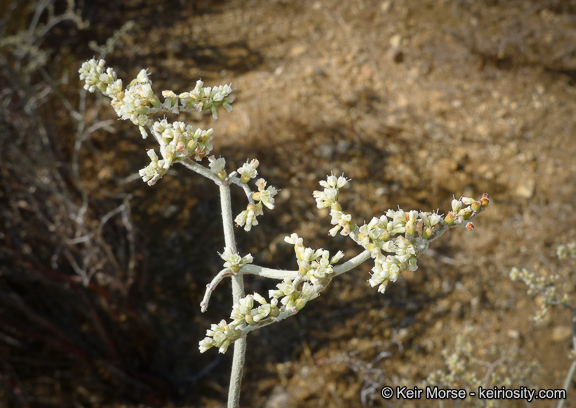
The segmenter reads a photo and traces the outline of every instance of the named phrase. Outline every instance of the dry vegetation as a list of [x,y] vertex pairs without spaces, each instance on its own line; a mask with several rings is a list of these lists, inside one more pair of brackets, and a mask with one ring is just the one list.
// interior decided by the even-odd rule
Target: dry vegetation
[[[212,123],[207,117],[189,118],[215,129],[214,152],[238,167],[248,158],[259,158],[261,175],[282,190],[275,212],[266,214],[253,233],[238,232],[241,251],[253,253],[257,264],[293,268],[292,247],[281,242],[285,235],[296,231],[311,246],[358,252],[351,240],[328,239],[329,215],[316,209],[311,193],[328,173],[344,174],[352,179],[344,201],[359,223],[392,208],[447,211],[452,195],[492,195],[491,209],[478,218],[475,231],[456,230],[436,242],[415,273],[405,275],[382,296],[367,286],[369,265],[339,279],[295,318],[257,332],[249,340],[241,406],[249,407],[409,406],[379,399],[380,385],[414,385],[443,364],[441,353],[468,324],[474,327],[475,356],[490,363],[506,353],[514,358],[500,362],[511,367],[536,360],[543,368],[520,381],[528,387],[560,388],[569,365],[570,315],[560,309],[538,327],[529,321],[536,306],[520,284],[510,282],[506,275],[513,265],[539,271],[560,270],[569,278],[575,264],[559,264],[554,255],[556,246],[575,239],[576,156],[576,1],[497,0],[201,1],[79,1],[78,10],[90,26],[82,30],[70,21],[61,22],[32,43],[47,53],[45,66],[30,66],[36,52],[4,40],[29,27],[39,6],[35,2],[14,0],[0,6],[0,42],[0,403],[4,407],[215,407],[224,405],[231,355],[198,354],[197,344],[208,326],[229,314],[228,287],[218,288],[208,313],[201,316],[199,305],[205,285],[219,269],[222,244],[216,187],[178,166],[153,188],[132,177],[146,162],[145,148],[152,147],[131,124],[115,120],[113,111],[91,94],[86,99],[86,111],[72,114],[84,102],[76,72],[82,62],[96,54],[88,45],[89,40],[102,44],[129,19],[136,23],[107,59],[127,84],[141,68],[150,68],[155,90],[189,91],[200,77],[209,85],[232,82],[237,91],[233,112]],[[251,280],[249,288],[263,292],[269,283]]]

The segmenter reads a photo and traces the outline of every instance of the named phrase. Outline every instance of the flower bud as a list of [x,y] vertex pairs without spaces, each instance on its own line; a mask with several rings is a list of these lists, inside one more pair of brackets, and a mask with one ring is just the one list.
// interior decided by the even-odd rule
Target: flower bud
[[383,229],[383,233],[378,237],[379,240],[384,241],[388,241],[390,238],[390,233],[388,231],[384,230]]
[[253,296],[254,300],[255,300],[262,305],[268,304],[265,298],[261,295],[260,294],[255,292]]
[[344,253],[342,251],[338,251],[331,259],[330,263],[333,264],[338,262],[344,257]]
[[475,212],[479,212],[481,210],[482,206],[482,202],[480,201],[474,201],[471,205],[472,210]]
[[306,305],[307,301],[301,298],[298,298],[295,303],[295,307],[297,311],[299,311]]
[[161,101],[156,97],[151,100],[151,104],[156,108],[160,108],[162,105]]
[[269,316],[273,317],[274,318],[279,316],[280,312],[280,311],[277,306],[272,306],[270,310]]
[[465,220],[469,219],[472,215],[473,213],[472,209],[469,208],[465,208],[467,209],[462,210],[457,214],[461,216]]
[[423,230],[422,237],[424,239],[428,239],[433,235],[433,231],[431,227],[427,227]]
[[466,225],[466,229],[469,231],[473,231],[474,229],[475,228],[473,223],[472,222],[468,222]]
[[406,232],[406,236],[408,236],[413,237],[415,233],[415,223],[410,221],[406,224],[405,230]]
[[444,222],[448,225],[453,225],[455,221],[455,216],[453,212],[449,212],[446,216],[444,220]]
[[248,325],[249,325],[253,326],[257,324],[254,320],[250,314],[246,314],[248,315],[245,315],[244,319]]

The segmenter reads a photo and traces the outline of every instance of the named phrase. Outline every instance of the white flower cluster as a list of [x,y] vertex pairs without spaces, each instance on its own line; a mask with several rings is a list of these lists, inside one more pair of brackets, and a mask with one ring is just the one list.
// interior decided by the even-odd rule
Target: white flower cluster
[[[279,191],[273,186],[266,187],[266,182],[264,179],[260,178],[256,183],[258,190],[251,195],[251,201],[248,205],[246,210],[242,211],[235,219],[236,225],[244,227],[245,231],[250,231],[252,227],[258,225],[257,215],[258,216],[263,214],[263,205],[270,209],[274,209],[275,196]],[[237,172],[241,175],[240,182],[245,184],[250,180],[256,177],[258,173],[256,169],[260,163],[256,159],[245,163]]]
[[[223,320],[218,326],[214,325],[207,332],[206,337],[200,343],[200,351],[204,352],[212,347],[218,347],[220,352],[224,353],[229,345],[238,338],[236,333],[249,326],[257,326],[271,318],[278,317],[282,312],[289,311],[295,312],[301,310],[310,300],[315,299],[329,282],[333,275],[332,265],[338,262],[345,255],[340,251],[331,258],[329,252],[321,249],[315,250],[303,246],[303,240],[297,234],[293,234],[289,237],[285,237],[285,241],[294,245],[299,265],[299,277],[294,280],[286,280],[276,285],[276,289],[268,291],[270,299],[269,303],[264,297],[257,293],[242,298],[233,308],[231,315],[232,323],[226,324]],[[223,254],[222,259],[231,259],[231,255],[225,258]],[[235,260],[238,264],[239,257],[237,254]],[[256,308],[254,301],[259,304]]]
[[226,178],[226,173],[225,168],[226,162],[224,158],[220,158],[216,159],[214,156],[210,156],[209,158],[208,156],[210,170],[214,173],[222,180]]
[[[418,267],[416,258],[428,247],[428,240],[433,234],[434,228],[442,223],[442,217],[435,213],[420,213],[416,211],[405,212],[400,210],[388,210],[386,214],[378,218],[373,218],[369,224],[365,224],[359,228],[356,227],[349,236],[370,252],[375,262],[369,282],[372,287],[378,286],[378,291],[383,294],[388,282],[395,282],[399,274],[405,270],[415,271]],[[420,231],[421,237],[414,237]]]
[[[211,143],[213,133],[213,129],[203,130],[198,128],[195,131],[191,125],[187,125],[183,122],[177,122],[169,123],[164,119],[153,124],[152,128],[152,132],[162,146],[166,146],[167,152],[173,153],[177,153],[182,157],[192,156],[195,160],[200,161],[212,151],[213,147]],[[169,161],[169,156],[165,158]]]
[[133,123],[141,127],[148,126],[152,123],[151,115],[157,112],[162,104],[151,88],[151,83],[146,70],[141,70],[136,79],[123,91],[122,81],[118,79],[116,73],[112,68],[107,68],[104,72],[105,64],[105,60],[98,60],[93,59],[84,63],[79,71],[81,80],[85,80],[84,88],[90,92],[95,92],[97,88],[105,95],[113,99],[111,104],[120,118],[124,120],[128,119]]
[[250,231],[252,227],[258,225],[257,215],[258,216],[263,214],[262,205],[258,203],[249,203],[246,210],[244,210],[239,214],[237,216],[234,221],[235,221],[236,225],[241,227],[243,226],[245,231]]
[[[252,326],[256,325],[260,321],[268,317],[268,316],[275,317],[279,315],[280,311],[278,307],[278,298],[272,298],[270,303],[262,296],[255,292],[253,295],[249,295],[239,301],[238,305],[234,305],[231,315],[232,322],[229,326],[236,327],[249,325]],[[254,299],[260,304],[255,309],[254,307]]]
[[218,118],[216,106],[222,105],[229,113],[233,107],[229,104],[233,101],[228,97],[232,92],[231,84],[212,87],[203,87],[203,82],[198,80],[195,87],[192,91],[180,94],[179,97],[184,107],[193,109],[199,112],[210,109],[214,120]]
[[[129,120],[140,128],[143,136],[145,135],[144,129],[152,124],[152,115],[158,111],[162,104],[159,99],[152,90],[151,83],[146,70],[141,70],[136,79],[128,86],[124,92],[120,91],[113,96],[111,104],[119,117],[124,120]],[[119,88],[121,91],[121,81]]]
[[[225,353],[229,345],[236,340],[242,335],[242,329],[247,326],[254,326],[263,320],[269,317],[277,317],[280,313],[278,306],[278,299],[274,298],[269,304],[265,298],[257,293],[241,298],[238,304],[234,305],[231,315],[232,322],[228,324],[224,319],[218,325],[212,324],[210,330],[207,330],[206,336],[199,344],[200,353],[203,353],[213,347],[218,347],[220,353]],[[258,302],[260,306],[254,307],[254,299]]]
[[98,90],[112,99],[111,104],[119,117],[124,120],[129,120],[138,127],[144,139],[148,136],[147,127],[151,130],[160,145],[160,153],[163,159],[159,160],[155,153],[151,155],[152,163],[140,171],[142,179],[152,185],[161,177],[177,158],[192,157],[199,162],[212,151],[211,141],[213,130],[193,129],[182,122],[167,123],[166,119],[154,122],[153,116],[161,112],[177,114],[180,112],[210,110],[214,118],[217,118],[217,107],[222,106],[228,111],[232,111],[231,86],[227,85],[212,87],[203,87],[203,81],[198,81],[192,91],[178,95],[169,90],[162,91],[163,103],[153,91],[147,70],[142,70],[124,91],[122,83],[112,68],[105,68],[105,60],[92,59],[83,63],[79,71],[81,80],[85,81],[84,88],[92,93]]
[[160,111],[165,111],[175,113],[192,110],[200,112],[204,110],[210,110],[214,118],[217,119],[217,106],[223,106],[229,113],[232,109],[232,100],[230,96],[233,90],[231,84],[212,87],[203,87],[203,82],[199,80],[192,91],[182,93],[178,95],[171,91],[162,91],[165,101],[161,102],[151,89],[151,82],[145,69],[141,70],[135,79],[130,83],[125,92],[122,92],[122,81],[117,78],[116,74],[112,68],[105,69],[105,60],[92,59],[83,63],[79,71],[80,79],[85,81],[84,89],[90,92],[100,91],[113,99],[113,105],[119,116],[123,119],[130,119],[136,124],[145,120],[136,118],[140,115],[148,115]]
[[258,190],[257,192],[253,193],[252,198],[257,202],[262,204],[271,210],[274,209],[275,197],[278,191],[274,186],[270,186],[266,187],[267,183],[262,177],[256,183]]
[[[452,211],[444,218],[437,213],[420,212],[416,211],[390,210],[378,219],[374,217],[371,222],[355,229],[349,236],[370,252],[375,263],[369,283],[373,287],[378,286],[379,293],[384,293],[389,282],[395,282],[399,274],[404,270],[417,271],[417,259],[428,247],[430,241],[436,238],[448,228],[454,226],[459,225],[484,209],[489,203],[488,195],[484,194],[481,200],[464,197],[459,200],[453,199],[452,204]],[[471,231],[475,227],[469,221],[466,228]]]
[[325,287],[329,282],[333,274],[333,269],[332,265],[341,260],[344,255],[342,251],[337,251],[339,252],[330,259],[329,251],[321,249],[316,250],[303,246],[303,239],[294,233],[289,237],[285,237],[285,242],[293,244],[295,251],[299,268],[299,274],[302,278],[316,286],[321,286]]
[[250,180],[255,178],[258,174],[257,167],[259,166],[259,162],[257,159],[253,159],[253,160],[245,162],[237,171],[241,176],[240,181],[245,184]]
[[200,342],[200,352],[202,353],[213,347],[219,347],[219,353],[225,353],[229,345],[240,337],[242,333],[241,330],[235,329],[227,324],[225,320],[221,320],[219,324],[212,324],[211,327],[207,332],[207,337]]
[[154,150],[150,148],[147,153],[151,160],[151,163],[147,166],[139,171],[139,175],[142,177],[143,181],[149,183],[147,184],[152,185],[164,175],[167,170],[164,160],[160,160]]
[[214,148],[211,144],[213,129],[206,130],[198,129],[194,130],[193,127],[182,122],[169,123],[166,119],[154,123],[151,130],[156,139],[160,145],[160,152],[164,159],[159,160],[156,154],[153,150],[149,150],[148,154],[152,161],[148,166],[139,171],[140,176],[150,185],[155,184],[166,172],[171,166],[176,159],[180,159],[192,156],[195,160],[200,161]]
[[[452,211],[444,218],[437,213],[431,213],[414,211],[390,210],[379,218],[374,217],[370,222],[359,227],[353,222],[351,214],[344,213],[338,201],[339,190],[350,181],[343,176],[337,177],[331,174],[326,181],[319,182],[325,190],[313,192],[318,208],[330,208],[331,222],[334,226],[328,233],[334,237],[338,232],[342,235],[350,237],[370,253],[375,262],[369,282],[372,287],[378,286],[378,291],[384,293],[388,282],[394,282],[402,271],[407,270],[413,271],[417,270],[417,257],[428,248],[429,241],[444,231],[444,224],[448,227],[459,225],[484,209],[489,203],[488,195],[483,195],[482,199],[477,201],[466,197],[452,201]],[[472,230],[474,224],[468,222],[467,229]]]
[[96,61],[95,59],[91,59],[91,60],[84,62],[81,68],[79,69],[80,79],[85,81],[84,89],[88,90],[89,92],[94,93],[96,90],[100,90],[103,94],[112,97],[122,90],[122,81],[117,79],[115,71],[111,68],[105,69],[105,60]]
[[241,258],[240,255],[234,252],[230,248],[226,248],[223,254],[220,254],[221,258],[226,261],[223,265],[232,272],[236,273],[245,265],[253,262],[253,258],[251,254],[249,254]]

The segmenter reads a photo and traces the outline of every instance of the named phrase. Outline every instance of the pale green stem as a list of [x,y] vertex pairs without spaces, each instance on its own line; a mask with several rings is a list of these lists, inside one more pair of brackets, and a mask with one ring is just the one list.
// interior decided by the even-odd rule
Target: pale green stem
[[[246,342],[246,337],[237,340],[234,344],[234,351],[229,388],[228,401],[228,408],[238,408],[239,404],[242,375],[245,360]],[[235,253],[237,252],[234,233],[229,184],[225,182],[218,183],[220,191],[222,214],[225,243],[225,248]],[[231,277],[232,285],[233,304],[238,304],[240,300],[244,297],[244,289],[243,276],[236,275]]]
[[[212,293],[217,286],[225,277],[241,275],[249,275],[247,274],[278,280],[293,280],[299,277],[298,271],[293,271],[273,269],[251,264],[247,264],[242,267],[240,271],[236,273],[232,272],[227,268],[220,271],[207,287],[204,297],[201,303],[201,311],[204,312],[207,310],[210,298]],[[338,266],[334,267],[334,276],[337,276],[348,271],[353,269],[371,257],[369,251],[363,251],[362,253]]]
[[[185,158],[180,161],[181,164],[194,171],[215,182],[219,187],[220,193],[223,225],[225,244],[225,249],[229,249],[236,254],[237,251],[234,230],[232,212],[230,193],[230,180],[221,181],[215,174],[208,169],[196,163],[192,159]],[[234,342],[234,350],[228,398],[228,408],[235,408],[239,407],[240,393],[243,369],[245,361],[246,343],[246,336]],[[245,296],[244,291],[243,275],[238,274],[231,277],[232,285],[233,304],[238,304],[240,300]]]
[[[223,182],[219,179],[217,175],[205,167],[188,158],[184,158],[177,161],[177,162],[182,164],[191,170],[215,182],[216,184],[221,185]],[[232,221],[230,200],[228,196],[228,204],[230,219],[230,228],[232,228]],[[233,231],[229,231],[232,233],[232,240],[235,242],[233,238]],[[223,228],[226,234],[226,226]],[[225,212],[224,207],[222,207],[223,213]],[[229,188],[227,185],[226,187],[228,190]],[[221,193],[222,191],[222,185],[221,187]],[[222,201],[222,205],[224,204]],[[226,225],[225,221],[224,225]]]

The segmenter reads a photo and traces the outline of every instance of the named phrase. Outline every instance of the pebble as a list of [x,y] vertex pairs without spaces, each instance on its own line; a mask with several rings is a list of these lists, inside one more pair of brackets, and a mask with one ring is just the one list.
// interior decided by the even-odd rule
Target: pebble
[[552,330],[551,337],[554,342],[563,342],[569,340],[572,336],[572,329],[570,326],[566,325],[558,325],[560,326],[555,326]]
[[531,178],[527,178],[529,179],[522,179],[516,188],[516,194],[518,197],[525,198],[530,198],[533,196],[535,189],[535,180]]

